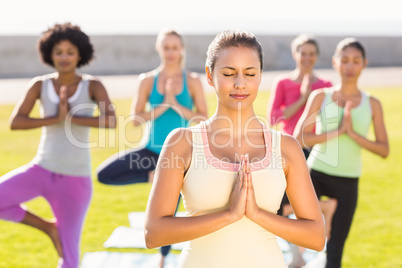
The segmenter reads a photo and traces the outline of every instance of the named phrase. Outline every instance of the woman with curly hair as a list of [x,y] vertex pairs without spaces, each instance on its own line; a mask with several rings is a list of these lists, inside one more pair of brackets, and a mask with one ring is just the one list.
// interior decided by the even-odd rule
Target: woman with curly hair
[[[90,153],[88,147],[90,127],[114,128],[116,124],[115,114],[105,88],[100,81],[89,75],[76,73],[78,68],[87,64],[93,59],[94,50],[89,38],[80,28],[69,23],[55,25],[43,33],[38,42],[38,47],[41,58],[44,63],[54,68],[56,72],[37,77],[32,80],[25,95],[16,106],[10,118],[11,130],[42,128],[42,135],[36,156],[30,163],[6,174],[0,178],[0,219],[22,223],[40,230],[50,237],[59,255],[59,267],[68,268],[76,268],[79,264],[79,247],[82,227],[90,201],[92,192]],[[30,212],[22,203],[40,196],[44,197],[49,203],[55,216],[53,220],[44,219]],[[30,114],[37,99],[40,100],[41,118],[36,118]],[[93,112],[97,105],[100,111],[99,116],[93,116]]]

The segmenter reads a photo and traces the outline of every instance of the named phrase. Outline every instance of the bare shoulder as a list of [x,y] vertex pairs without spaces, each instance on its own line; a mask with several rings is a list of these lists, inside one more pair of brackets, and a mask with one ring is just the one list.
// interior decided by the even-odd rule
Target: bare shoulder
[[184,165],[184,169],[187,170],[191,159],[192,149],[192,132],[190,128],[177,128],[170,132],[164,143],[163,148],[161,155],[167,156],[168,157],[172,155],[176,156],[183,161]]
[[200,76],[198,73],[194,72],[187,71],[186,74],[187,80],[190,85],[197,84],[197,85],[201,83]]
[[380,100],[375,97],[371,96],[369,98],[372,115],[372,118],[379,118],[377,119],[383,118],[383,109]]
[[373,96],[370,96],[369,98],[371,107],[374,109],[378,109],[381,108],[381,104],[380,100]]
[[153,70],[148,72],[142,73],[138,76],[138,80],[142,82],[148,83],[153,81],[157,74],[158,73],[157,70]]
[[167,137],[165,143],[164,142],[164,147],[169,148],[173,148],[180,151],[185,151],[192,146],[192,132],[190,128],[177,128],[173,130],[172,130]]
[[81,78],[89,81],[89,93],[91,97],[91,99],[98,100],[98,101],[103,99],[102,95],[103,96],[107,96],[106,88],[105,87],[99,78],[88,74],[84,74]]
[[302,149],[301,148],[301,147],[297,140],[292,136],[288,134],[282,133],[281,134],[281,151],[283,156],[290,156],[294,154],[296,152]]
[[274,78],[272,84],[272,91],[278,91],[283,90],[286,85],[287,81],[291,80],[291,73],[284,73],[286,74],[281,74],[275,77]]
[[186,71],[187,78],[190,80],[198,80],[200,79],[200,75],[198,73],[189,71]]
[[312,91],[310,96],[313,98],[317,98],[319,99],[324,98],[325,94],[325,88],[320,88],[322,89],[319,89]]
[[281,143],[281,152],[283,164],[283,167],[285,174],[288,174],[289,170],[290,167],[296,163],[300,163],[298,161],[299,159],[304,161],[305,158],[300,145],[298,141],[292,136],[287,134],[282,134]]
[[103,87],[103,85],[100,79],[97,77],[91,75],[85,74],[85,77],[83,74],[83,78],[87,79],[90,82],[90,86],[93,87]]
[[38,97],[40,96],[41,89],[43,80],[44,80],[45,76],[39,76],[32,78],[28,85],[26,89],[26,93],[33,94]]
[[325,90],[323,89],[318,89],[313,91],[312,91],[308,99],[308,104],[309,102],[310,106],[318,107],[321,106],[322,102],[324,101],[325,95]]
[[44,76],[36,76],[38,77],[34,77],[29,83],[28,88],[41,88],[43,80],[44,80]]
[[152,70],[152,71],[144,73],[141,73],[138,77],[137,84],[140,90],[149,90],[152,88],[154,81],[155,78],[158,72],[156,71],[158,70]]

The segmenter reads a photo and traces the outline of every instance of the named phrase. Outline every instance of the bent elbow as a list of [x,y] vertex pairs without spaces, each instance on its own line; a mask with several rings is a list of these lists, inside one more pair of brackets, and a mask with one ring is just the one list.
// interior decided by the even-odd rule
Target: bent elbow
[[384,149],[384,151],[381,155],[381,157],[385,159],[386,158],[389,156],[390,152],[389,148],[387,147],[385,151]]
[[136,127],[141,125],[146,122],[143,118],[137,115],[134,115],[133,121],[133,125]]
[[308,248],[319,252],[323,250],[324,250],[326,242],[326,237],[324,233],[322,234],[321,234],[314,239],[310,240],[310,242],[308,246],[305,246]]
[[151,249],[156,248],[161,246],[162,245],[158,245],[155,239],[155,235],[154,235],[147,229],[145,229],[145,234],[144,232],[145,240],[145,244],[148,249]]
[[315,232],[314,235],[311,236],[312,239],[310,241],[310,246],[309,248],[316,251],[323,251],[326,243],[326,231],[324,226],[321,227],[317,227]]
[[10,119],[9,127],[10,125],[10,130],[16,130],[21,129],[18,125],[18,124],[17,120],[13,120],[15,119],[11,120]]
[[312,249],[316,251],[320,251],[324,250],[325,245],[326,241],[325,236],[323,236],[319,239],[318,240],[316,244]]

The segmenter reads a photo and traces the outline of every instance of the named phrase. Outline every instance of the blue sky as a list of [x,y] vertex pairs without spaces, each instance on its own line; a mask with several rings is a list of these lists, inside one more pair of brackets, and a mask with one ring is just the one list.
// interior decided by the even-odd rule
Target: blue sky
[[214,34],[228,28],[238,28],[251,31],[257,34],[297,34],[301,32],[316,34],[388,35],[395,36],[402,36],[402,18],[400,11],[402,6],[398,0],[384,0],[380,1],[364,0],[338,0],[334,1],[318,0],[234,0],[230,1],[214,0],[144,0],[140,1],[136,0],[71,0],[67,1],[51,0],[14,0],[3,3],[0,12],[0,35],[19,35],[24,34],[37,35],[56,22],[70,21],[81,26],[83,30],[90,34],[156,34],[161,28],[168,27],[174,28],[185,34],[194,34],[203,33]]

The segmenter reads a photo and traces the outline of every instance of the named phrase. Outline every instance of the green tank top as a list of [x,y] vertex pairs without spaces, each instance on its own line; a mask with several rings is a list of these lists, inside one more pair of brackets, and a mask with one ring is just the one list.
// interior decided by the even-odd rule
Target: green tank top
[[[343,177],[356,178],[360,176],[362,168],[361,153],[361,146],[356,143],[351,137],[346,134],[341,135],[324,143],[315,144],[307,161],[309,168],[330,175]],[[339,106],[332,99],[334,88],[329,88],[325,90],[325,97],[316,120],[316,126],[315,133],[320,134],[337,129],[342,120],[345,109]],[[361,91],[361,101],[359,105],[351,110],[352,124],[354,131],[360,135],[366,137],[372,120],[372,114],[369,95]]]

